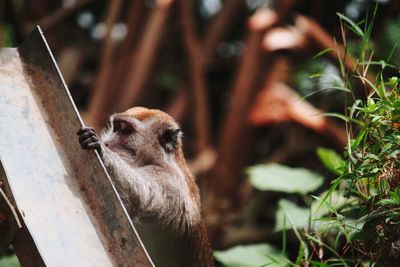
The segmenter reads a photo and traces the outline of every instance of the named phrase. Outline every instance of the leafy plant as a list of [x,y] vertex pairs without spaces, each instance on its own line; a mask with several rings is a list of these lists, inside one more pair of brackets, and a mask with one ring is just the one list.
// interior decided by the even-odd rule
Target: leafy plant
[[[341,215],[362,225],[362,230],[350,235],[353,225],[343,225],[339,232],[346,236],[348,246],[352,251],[352,257],[361,260],[368,260],[384,267],[391,262],[400,260],[400,230],[399,226],[400,220],[399,194],[400,190],[400,116],[399,77],[385,79],[383,74],[386,66],[383,61],[374,81],[367,77],[368,65],[375,62],[368,60],[364,74],[358,73],[352,76],[360,80],[365,86],[367,94],[366,99],[354,99],[354,104],[348,109],[346,119],[348,123],[348,142],[345,153],[346,160],[340,168],[341,176],[334,182],[336,186],[343,185],[344,196],[357,199],[342,211]],[[367,58],[371,59],[373,51],[368,43],[368,37],[371,33],[372,23],[366,24],[362,36],[362,43],[361,60]],[[355,29],[355,24],[346,19],[349,28]]]
[[216,251],[214,254],[215,258],[226,266],[229,267],[238,267],[236,266],[245,267],[263,266],[276,267],[280,267],[287,266],[286,262],[287,260],[285,256],[281,254],[281,252],[272,246],[267,244],[257,244],[255,245],[237,246],[229,249],[225,251]]
[[[373,61],[373,47],[370,40],[376,8],[371,16],[358,23],[339,13],[344,37],[348,31],[360,39],[357,45],[357,67],[351,72],[340,59],[339,65],[343,83],[340,91],[348,92],[346,103],[351,103],[344,114],[326,114],[345,120],[348,134],[348,141],[343,157],[331,150],[319,147],[317,154],[325,167],[338,177],[332,181],[330,188],[325,192],[316,196],[310,201],[307,195],[313,192],[321,186],[323,178],[307,170],[291,168],[275,164],[259,165],[249,168],[250,183],[258,190],[283,192],[289,195],[298,194],[301,200],[299,205],[287,199],[279,201],[275,217],[275,231],[282,231],[284,251],[286,246],[287,231],[291,231],[297,238],[299,250],[296,257],[290,256],[281,262],[287,266],[396,266],[400,261],[400,98],[399,77],[385,77],[385,70],[394,66],[383,61]],[[356,82],[364,90],[365,96],[357,97],[360,93],[354,90]],[[375,75],[372,76],[371,66],[375,67]],[[394,48],[388,58],[394,53]]]
[[257,165],[248,169],[247,172],[250,178],[250,182],[254,188],[266,191],[274,191],[290,193],[298,193],[303,194],[316,190],[323,182],[323,177],[306,169],[300,168],[291,168],[277,164],[265,164],[263,165]]
[[324,165],[327,169],[340,176],[343,172],[341,169],[344,163],[344,162],[341,156],[339,155],[334,151],[330,149],[320,147],[320,148],[317,149],[317,154]]
[[[344,67],[344,63],[340,62],[342,76],[346,86],[350,89],[353,103],[346,111],[346,116],[336,115],[346,120],[348,132],[348,143],[344,154],[345,162],[337,156],[319,148],[317,152],[326,167],[340,176],[334,181],[326,197],[321,199],[321,203],[326,203],[325,198],[338,190],[346,197],[352,199],[340,209],[331,209],[329,216],[319,219],[330,224],[330,234],[335,233],[337,241],[344,237],[343,244],[335,248],[339,252],[345,252],[343,264],[356,264],[360,262],[366,262],[380,266],[387,266],[400,261],[400,208],[399,204],[400,184],[400,116],[399,77],[384,78],[384,70],[389,65],[382,61],[372,61],[373,50],[369,40],[372,29],[372,22],[367,18],[363,23],[355,23],[343,15],[339,15],[344,27],[349,29],[361,38],[359,57],[358,61],[360,68],[356,69],[354,74],[348,72]],[[357,98],[352,87],[355,79],[360,81],[366,92],[366,98]],[[306,237],[315,243],[315,237],[329,238],[327,234],[316,231]],[[376,65],[380,67],[375,77],[367,74],[371,65]],[[331,259],[335,258],[334,252]],[[372,17],[376,14],[374,10]]]
[[[249,266],[297,266],[306,258],[312,258],[313,252],[311,254],[304,238],[303,232],[308,232],[322,226],[324,222],[314,221],[310,221],[311,216],[316,214],[320,215],[327,214],[338,207],[343,205],[343,198],[336,194],[330,194],[326,198],[327,192],[313,198],[307,196],[308,193],[316,191],[322,184],[324,180],[322,176],[304,168],[293,168],[277,164],[264,164],[254,166],[248,169],[249,180],[253,187],[261,191],[286,193],[288,197],[290,196],[301,199],[304,205],[301,206],[288,199],[282,199],[277,203],[275,217],[275,224],[274,231],[282,233],[283,244],[286,240],[286,232],[290,231],[294,232],[300,243],[300,253],[297,259],[290,260],[285,251],[285,245],[283,245],[282,252],[268,244],[256,244],[240,246],[229,249],[225,251],[219,251],[215,252],[215,258],[226,266],[236,267]],[[332,155],[334,152],[324,149],[326,153]],[[324,203],[320,204],[322,199],[324,199]]]
[[0,267],[19,267],[20,265],[18,260],[16,256],[17,255],[7,255],[9,256],[5,256],[1,257],[0,262]]
[[397,78],[392,78],[385,82],[381,76],[379,84],[370,84],[373,90],[365,100],[356,101],[349,111],[349,119],[354,122],[355,126],[352,130],[345,154],[347,160],[342,168],[343,173],[337,180],[344,184],[344,195],[348,197],[352,196],[357,198],[357,203],[346,211],[352,213],[364,221],[363,234],[355,237],[349,241],[352,248],[360,253],[360,257],[369,259],[382,264],[398,257],[400,250],[397,245],[400,241],[400,230],[398,226],[400,222],[400,208],[399,204],[400,182],[400,148],[399,144],[400,136],[399,126],[400,114],[400,103],[398,83]]

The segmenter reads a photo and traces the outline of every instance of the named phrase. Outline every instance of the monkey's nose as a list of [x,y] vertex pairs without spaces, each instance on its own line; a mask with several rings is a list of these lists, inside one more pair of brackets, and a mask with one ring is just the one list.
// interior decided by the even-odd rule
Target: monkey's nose
[[106,147],[109,147],[109,143],[107,141],[105,144]]

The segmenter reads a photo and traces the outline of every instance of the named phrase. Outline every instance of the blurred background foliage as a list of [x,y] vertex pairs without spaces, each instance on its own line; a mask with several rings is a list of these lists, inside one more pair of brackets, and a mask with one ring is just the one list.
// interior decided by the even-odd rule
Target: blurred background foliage
[[[35,25],[40,25],[75,101],[86,123],[99,129],[104,126],[109,115],[135,105],[140,105],[165,110],[177,119],[185,133],[184,147],[192,172],[197,176],[203,197],[203,208],[216,259],[222,266],[269,266],[310,265],[315,266],[347,265],[336,253],[342,254],[348,247],[340,245],[340,241],[330,240],[337,245],[334,249],[325,247],[311,236],[306,247],[301,236],[306,236],[313,230],[323,226],[322,222],[310,221],[311,215],[326,215],[351,202],[335,191],[328,191],[332,182],[339,175],[338,166],[343,160],[341,156],[348,140],[345,124],[338,118],[355,99],[366,99],[366,82],[348,81],[342,74],[357,72],[374,81],[377,73],[383,69],[382,81],[398,74],[397,67],[382,68],[382,64],[398,66],[400,62],[400,51],[396,49],[400,34],[400,2],[396,0],[152,0],[111,1],[96,0],[0,0],[0,47],[18,46]],[[371,57],[364,58],[365,38],[361,38],[357,26],[363,29],[374,12],[377,6],[373,30],[367,41],[374,51]],[[17,266],[11,250],[0,259],[0,266]],[[367,61],[381,62],[368,68],[364,66]],[[350,83],[354,98],[347,98]],[[325,118],[322,113],[337,114]],[[367,260],[361,264],[369,266]]]

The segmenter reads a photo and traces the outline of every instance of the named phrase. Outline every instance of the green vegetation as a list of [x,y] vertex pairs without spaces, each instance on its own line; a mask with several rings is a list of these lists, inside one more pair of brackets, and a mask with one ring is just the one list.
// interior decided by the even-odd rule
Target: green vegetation
[[20,265],[18,260],[16,256],[17,255],[8,255],[0,258],[0,267],[19,267]]
[[[339,14],[344,33],[350,32],[358,37],[359,41],[352,44],[358,47],[358,68],[351,74],[340,61],[340,67],[343,83],[342,91],[349,91],[346,95],[346,103],[351,103],[344,114],[330,114],[346,121],[348,136],[348,142],[342,157],[332,150],[320,147],[316,152],[322,163],[330,172],[338,177],[331,182],[328,190],[313,196],[308,195],[319,192],[323,177],[310,171],[273,164],[255,166],[248,169],[249,181],[255,189],[269,191],[278,191],[286,194],[288,198],[278,201],[275,216],[275,230],[281,233],[283,239],[280,252],[279,248],[260,251],[258,246],[241,247],[239,254],[245,249],[249,251],[247,255],[252,259],[257,252],[260,258],[264,254],[264,266],[396,266],[400,260],[400,104],[399,77],[385,77],[387,68],[397,69],[388,63],[395,52],[395,48],[391,51],[386,61],[373,61],[373,51],[370,38],[375,10],[371,17],[359,23]],[[246,266],[239,264],[233,264],[229,259],[238,255],[231,255],[237,250],[231,250],[225,254],[218,252],[215,257],[227,266]],[[298,255],[287,255],[286,248],[289,235],[294,235],[297,240],[298,248]],[[364,89],[364,95],[354,91],[355,84]],[[369,66],[375,66],[373,71]]]
[[[0,44],[5,47],[19,45],[34,24],[47,21],[65,7],[64,2],[76,2],[66,16],[61,16],[48,25],[42,25],[51,48],[61,68],[78,108],[88,111],[95,91],[102,87],[98,81],[103,81],[117,97],[133,78],[138,76],[138,97],[131,103],[173,111],[185,132],[185,143],[188,159],[203,159],[203,152],[196,144],[202,130],[209,128],[209,144],[218,159],[217,164],[198,178],[201,185],[204,181],[203,205],[206,222],[211,226],[210,237],[219,251],[215,251],[215,259],[226,267],[263,266],[400,266],[400,215],[400,121],[399,76],[400,52],[398,45],[400,34],[399,0],[364,1],[360,0],[330,1],[268,1],[256,0],[192,1],[192,10],[180,10],[178,1],[169,8],[156,9],[156,1],[123,1],[118,15],[114,14],[119,1],[80,1],[46,1],[0,1]],[[340,133],[338,118],[346,123],[347,146],[335,147],[329,134],[314,131],[285,116],[276,126],[269,123],[249,126],[246,103],[255,106],[260,98],[256,95],[274,83],[286,85],[332,119],[332,133]],[[248,40],[259,39],[259,47],[264,47],[265,38],[247,38],[261,35],[250,27],[254,12],[266,5],[277,13],[279,23],[268,29],[269,33],[290,32],[299,43],[290,48],[270,51],[248,49]],[[343,58],[337,63],[332,48],[326,48],[324,34],[298,37],[304,33],[295,20],[298,14],[311,19],[332,38],[345,46],[345,51],[336,51]],[[0,254],[0,267],[19,266],[12,249]],[[114,112],[120,108],[114,96],[105,101],[101,113]],[[111,31],[112,45],[108,45],[104,28],[113,16],[116,24]],[[224,140],[229,134],[236,135],[233,149],[227,150]],[[132,60],[144,54],[144,68],[132,67]],[[257,165],[246,168],[247,179],[243,184],[242,170],[250,161]],[[198,115],[202,107],[209,112],[208,122]],[[284,103],[278,103],[265,113],[279,112]],[[154,23],[153,14],[163,14],[164,23]],[[151,38],[153,43],[145,47],[140,44],[150,36],[156,37],[161,34],[161,38]],[[245,91],[254,93],[254,98],[241,99]],[[112,62],[112,68],[106,72],[102,62]],[[367,9],[373,3],[380,7],[380,11]],[[229,181],[226,192],[219,181]],[[186,11],[192,20],[182,19]],[[225,131],[224,125],[237,125]],[[273,43],[287,41],[284,36]],[[300,108],[292,108],[289,113],[296,113]],[[198,50],[196,56],[191,56],[191,51]],[[240,68],[249,59],[253,62]],[[378,23],[373,31],[375,16]],[[109,46],[109,54],[102,51]],[[355,19],[340,14],[334,15],[338,11]],[[241,142],[250,137],[252,142]],[[214,193],[207,188],[218,188]],[[353,21],[368,15],[363,20]]]

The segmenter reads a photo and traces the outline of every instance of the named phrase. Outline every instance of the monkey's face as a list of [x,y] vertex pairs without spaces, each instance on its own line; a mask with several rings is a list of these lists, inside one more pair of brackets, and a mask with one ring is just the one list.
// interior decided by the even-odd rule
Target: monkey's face
[[157,110],[151,110],[143,108],[134,108],[122,113],[113,115],[110,119],[110,125],[108,130],[102,136],[102,140],[108,148],[122,156],[127,160],[133,161],[134,164],[142,166],[144,165],[162,163],[169,156],[173,154],[180,148],[181,136],[181,132],[177,124],[169,115]]

